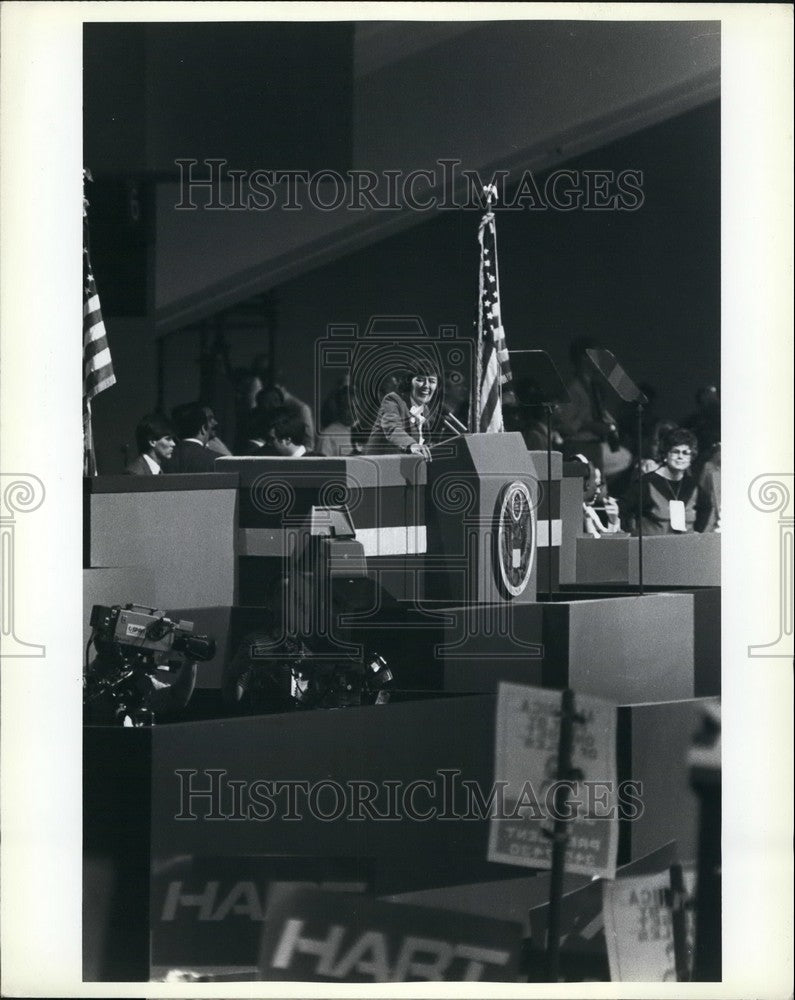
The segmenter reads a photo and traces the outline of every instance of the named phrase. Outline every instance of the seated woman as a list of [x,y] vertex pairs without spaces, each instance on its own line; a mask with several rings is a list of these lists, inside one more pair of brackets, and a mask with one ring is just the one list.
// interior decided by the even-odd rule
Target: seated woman
[[434,365],[428,359],[418,358],[407,372],[405,378],[398,391],[388,392],[383,398],[375,421],[364,451],[367,455],[410,453],[430,459],[431,453],[428,445],[431,417],[431,402],[438,387],[438,374]]
[[[712,508],[709,495],[701,489],[689,470],[697,449],[695,434],[685,428],[674,428],[661,435],[658,468],[643,475],[642,504],[643,534],[677,534],[695,531],[703,533],[709,522]],[[625,496],[625,504],[634,534],[638,533],[638,502],[636,481]]]

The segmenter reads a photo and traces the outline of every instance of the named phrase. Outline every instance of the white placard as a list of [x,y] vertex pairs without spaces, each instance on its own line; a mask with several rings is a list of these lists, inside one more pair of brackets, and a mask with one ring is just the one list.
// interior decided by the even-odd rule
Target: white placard
[[[666,870],[658,873],[625,878],[603,883],[603,917],[611,977],[613,982],[676,982],[676,970],[673,927],[669,894],[670,886],[670,872]],[[686,948],[688,956],[692,955],[694,923],[691,910],[686,910]],[[694,871],[684,871],[683,878],[686,894],[692,895],[695,883]]]
[[[541,869],[551,868],[552,842],[545,831],[551,832],[555,815],[555,788],[558,781],[558,748],[560,728],[561,692],[505,683],[499,685],[497,708],[495,752],[495,806],[492,812],[488,860]],[[575,714],[583,717],[573,725],[572,767],[580,772],[580,778],[568,782],[571,790],[567,810],[561,814],[571,818],[565,865],[567,872],[614,878],[616,869],[618,798],[616,763],[616,707],[603,700],[583,695],[574,695]]]

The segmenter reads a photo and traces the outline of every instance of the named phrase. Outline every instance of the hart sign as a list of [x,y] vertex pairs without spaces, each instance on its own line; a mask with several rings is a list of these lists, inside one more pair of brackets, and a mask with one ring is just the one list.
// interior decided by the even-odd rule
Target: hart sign
[[320,892],[297,892],[287,899],[266,923],[260,958],[260,974],[266,980],[353,982],[465,981],[516,981],[521,934],[520,925],[435,910]]

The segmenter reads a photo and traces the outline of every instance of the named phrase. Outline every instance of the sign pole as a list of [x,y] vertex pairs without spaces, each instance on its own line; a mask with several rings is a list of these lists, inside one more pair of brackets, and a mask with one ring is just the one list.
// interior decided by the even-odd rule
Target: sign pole
[[554,803],[555,818],[551,835],[552,841],[551,873],[547,945],[547,959],[548,981],[559,982],[560,968],[560,943],[561,913],[566,849],[568,841],[568,820],[566,816],[566,808],[571,791],[568,782],[582,776],[579,771],[572,768],[573,730],[574,723],[584,721],[583,717],[575,714],[574,693],[571,689],[564,689],[561,699],[561,718],[558,753],[557,785],[555,790]]
[[722,896],[721,873],[721,824],[722,802],[721,771],[721,723],[719,706],[706,704],[701,730],[695,735],[689,754],[691,786],[699,797],[700,812],[697,871],[695,946],[693,982],[720,982],[722,974],[721,901]]
[[686,896],[682,865],[678,863],[670,866],[669,870],[670,878],[670,902],[676,977],[678,982],[685,982],[690,980],[688,965],[686,933]]

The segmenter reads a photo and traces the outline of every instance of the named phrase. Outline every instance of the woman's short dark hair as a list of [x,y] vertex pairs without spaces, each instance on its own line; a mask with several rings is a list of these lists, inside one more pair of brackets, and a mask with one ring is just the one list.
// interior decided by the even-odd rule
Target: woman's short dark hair
[[662,433],[660,437],[659,450],[659,459],[663,460],[674,447],[685,445],[691,449],[693,458],[697,453],[697,438],[688,428],[675,427]]
[[168,436],[173,436],[173,429],[171,423],[163,414],[154,413],[143,417],[137,426],[135,432],[136,444],[140,455],[150,450],[150,441],[155,441]]
[[425,375],[432,375],[439,379],[439,366],[432,360],[419,354],[414,360],[406,364],[401,374],[400,387],[399,391],[406,396],[410,391],[413,378]]
[[306,425],[301,409],[294,405],[286,405],[271,413],[270,425],[277,440],[289,439],[297,446],[304,445],[306,440]]
[[255,401],[257,408],[268,411],[272,411],[284,405],[284,392],[280,387],[271,383],[265,386],[256,394]]

